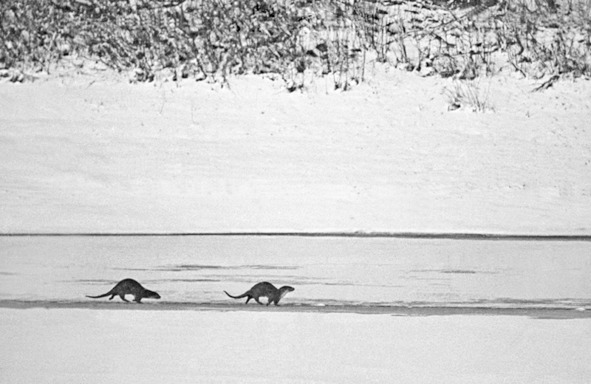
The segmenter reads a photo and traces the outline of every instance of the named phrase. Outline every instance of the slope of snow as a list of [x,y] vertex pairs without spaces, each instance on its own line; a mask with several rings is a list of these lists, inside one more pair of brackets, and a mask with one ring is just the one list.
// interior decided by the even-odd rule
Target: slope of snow
[[377,69],[369,81],[346,93],[327,92],[327,82],[318,78],[306,93],[287,93],[280,82],[253,76],[230,80],[230,89],[204,83],[129,84],[108,77],[58,77],[27,84],[0,84],[0,232],[352,231],[488,232],[536,234],[591,234],[591,85],[588,81],[561,82],[543,93],[531,93],[534,83],[500,75],[479,81],[480,93],[494,112],[474,113],[466,109],[448,112],[446,90],[455,88],[451,80],[418,77],[414,74]]

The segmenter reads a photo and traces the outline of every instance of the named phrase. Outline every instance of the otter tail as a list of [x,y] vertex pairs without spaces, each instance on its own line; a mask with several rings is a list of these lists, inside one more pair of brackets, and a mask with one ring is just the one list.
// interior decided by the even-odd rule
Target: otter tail
[[102,298],[108,296],[112,294],[111,291],[110,292],[100,295],[96,296],[92,296],[86,295],[86,297],[95,299],[100,298]]
[[238,296],[234,296],[230,295],[227,291],[223,291],[227,294],[226,295],[230,297],[230,298],[237,299],[243,298],[249,296],[249,293],[247,292],[243,294]]

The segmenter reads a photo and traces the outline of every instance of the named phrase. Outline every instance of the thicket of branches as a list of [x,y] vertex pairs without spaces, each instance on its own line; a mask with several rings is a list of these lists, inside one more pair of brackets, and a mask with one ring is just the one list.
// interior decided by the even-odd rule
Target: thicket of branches
[[506,1],[488,0],[466,8],[461,1],[361,0],[3,0],[0,4],[0,74],[22,81],[23,73],[50,72],[53,66],[67,56],[99,61],[120,71],[132,71],[137,81],[149,81],[159,74],[175,79],[189,78],[225,81],[229,75],[275,73],[282,76],[291,90],[303,87],[307,74],[333,77],[335,87],[347,88],[351,83],[363,80],[365,67],[370,59],[423,73],[470,78],[494,73],[499,67],[499,57],[507,65],[526,76],[538,78],[547,75],[591,76],[591,0],[522,0]]

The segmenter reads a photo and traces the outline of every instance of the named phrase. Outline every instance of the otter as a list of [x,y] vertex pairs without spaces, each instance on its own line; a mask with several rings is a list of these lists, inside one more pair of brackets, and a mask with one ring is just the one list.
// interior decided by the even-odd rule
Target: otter
[[141,304],[141,300],[144,298],[148,298],[159,299],[161,298],[159,294],[153,291],[145,289],[141,284],[134,280],[129,278],[127,278],[117,283],[110,291],[104,294],[97,296],[85,296],[91,298],[101,298],[111,295],[112,296],[108,299],[111,300],[117,295],[125,302],[130,302],[125,299],[125,295],[129,294],[134,296],[134,301]]
[[230,298],[239,299],[247,296],[246,305],[252,298],[259,304],[264,305],[259,300],[260,297],[267,297],[268,299],[267,306],[273,303],[277,306],[279,302],[287,293],[296,290],[290,286],[284,286],[278,289],[270,283],[266,282],[261,282],[256,284],[249,290],[243,294],[238,296],[231,296],[228,292],[224,291]]

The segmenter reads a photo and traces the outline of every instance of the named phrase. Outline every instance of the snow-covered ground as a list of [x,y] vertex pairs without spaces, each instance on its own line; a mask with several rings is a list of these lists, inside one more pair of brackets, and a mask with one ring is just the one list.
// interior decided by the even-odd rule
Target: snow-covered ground
[[479,81],[480,94],[494,112],[449,111],[445,89],[454,89],[454,81],[377,68],[367,81],[348,92],[327,92],[327,82],[318,78],[305,93],[287,93],[281,82],[257,77],[230,79],[230,89],[204,83],[127,84],[108,75],[54,77],[33,83],[0,84],[0,232],[131,232],[272,231],[323,231],[482,232],[537,234],[591,234],[591,83],[562,81],[543,93],[530,93],[535,83],[502,75]]
[[6,383],[144,383],[398,383],[403,384],[440,383],[493,384],[502,383],[587,384],[591,374],[590,319],[551,320],[500,316],[437,316],[417,317],[354,314],[254,312],[114,310],[100,311],[84,309],[34,309],[22,310],[0,309],[0,345],[0,378]]

